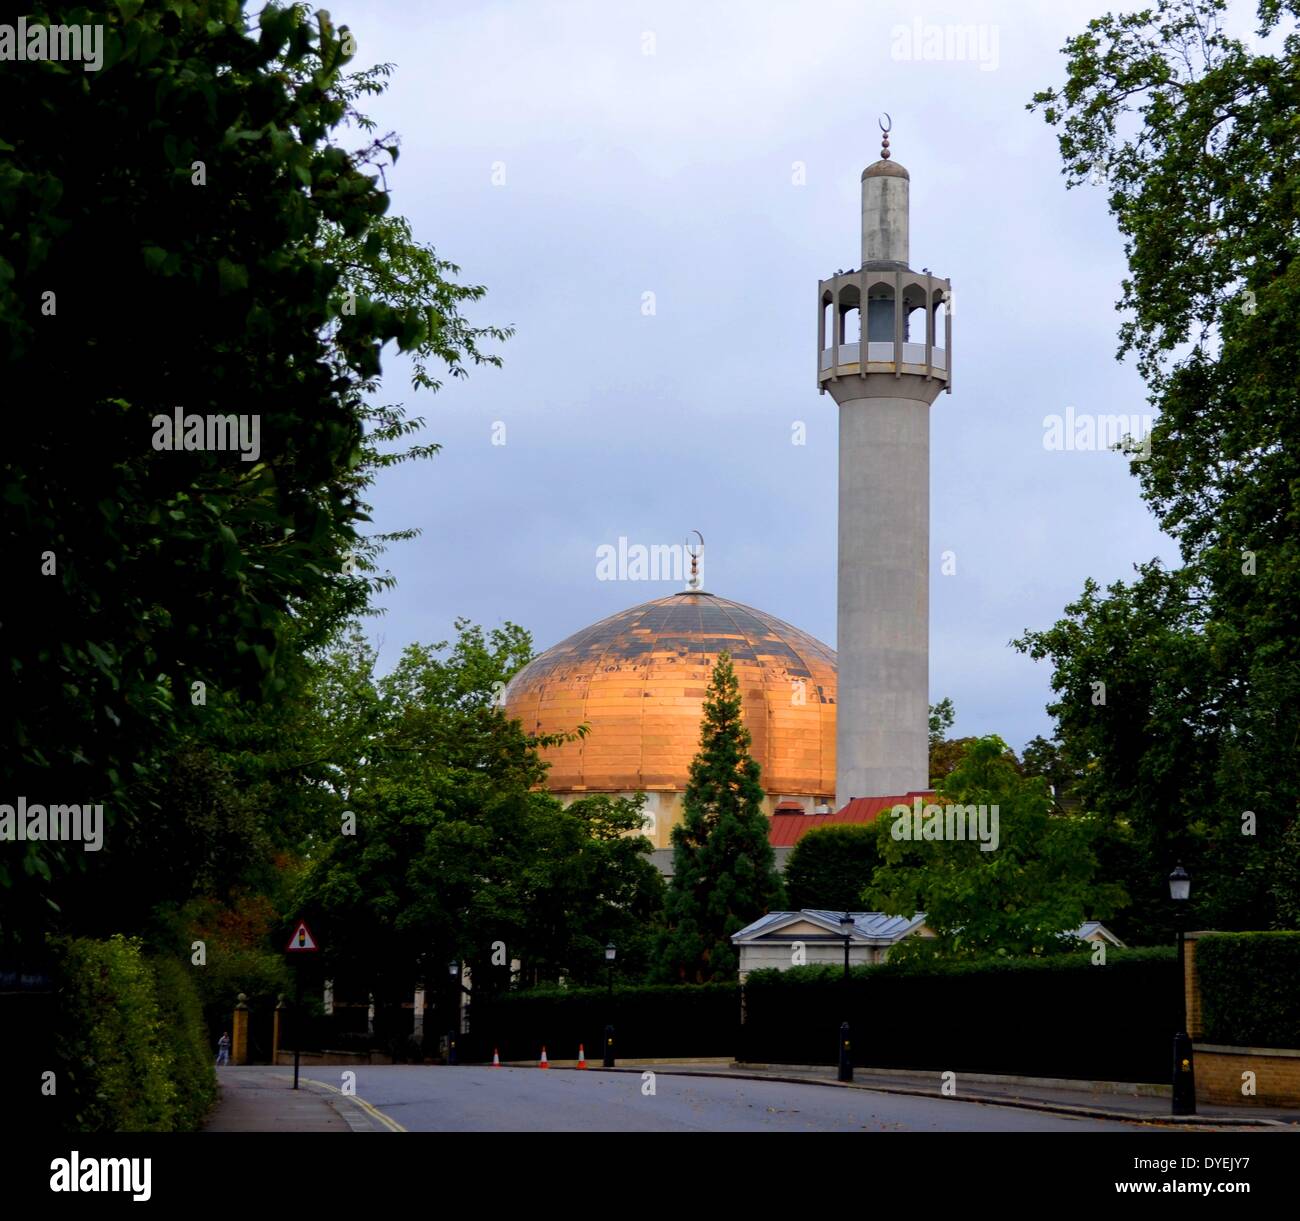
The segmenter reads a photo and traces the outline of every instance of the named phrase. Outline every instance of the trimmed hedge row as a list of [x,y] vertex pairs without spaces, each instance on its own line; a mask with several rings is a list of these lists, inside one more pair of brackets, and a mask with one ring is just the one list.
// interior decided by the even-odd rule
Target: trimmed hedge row
[[835,1064],[840,1022],[849,1016],[854,1061],[857,1065],[1161,1083],[1169,1077],[1172,1038],[1179,1024],[1180,981],[1175,950],[1164,948],[1108,951],[1106,966],[1093,966],[1091,953],[1040,959],[900,963],[854,969],[847,994],[840,969],[826,966],[752,972],[743,990],[744,1021],[741,1025],[741,990],[735,985],[616,988],[612,1004],[603,989],[526,991],[474,1006],[470,1035],[461,1038],[460,1059],[488,1061],[496,1047],[504,1060],[536,1060],[544,1044],[551,1059],[573,1059],[581,1042],[590,1060],[599,1062],[606,1021],[614,1023],[618,1058],[731,1056],[752,1063]]
[[1300,931],[1217,933],[1196,940],[1195,965],[1201,992],[1204,1042],[1232,1045],[1300,1049]]
[[57,1027],[54,1033],[57,1108],[60,1128],[74,1133],[196,1130],[215,1097],[215,1077],[198,995],[184,967],[173,960],[146,958],[140,940],[116,935],[108,940],[72,939],[57,943]]
[[490,1061],[495,1047],[504,1061],[537,1059],[544,1045],[551,1059],[576,1059],[580,1044],[584,1046],[589,1061],[601,1062],[605,1027],[608,1022],[615,1026],[615,1053],[621,1058],[734,1056],[740,1015],[739,984],[709,984],[695,986],[614,987],[612,1002],[605,988],[530,990],[505,994],[492,1001],[475,1003],[471,1011],[470,1034],[462,1038],[458,1052],[462,1060]]
[[1093,966],[1090,953],[1035,959],[900,963],[854,969],[846,991],[841,970],[830,966],[753,972],[746,983],[746,1020],[740,1058],[759,1063],[835,1064],[839,1023],[849,1017],[854,1063],[864,1066],[1160,1083],[1169,1077],[1172,1038],[1179,1024],[1180,988],[1176,951],[1164,947],[1139,950],[1108,950],[1106,966]]

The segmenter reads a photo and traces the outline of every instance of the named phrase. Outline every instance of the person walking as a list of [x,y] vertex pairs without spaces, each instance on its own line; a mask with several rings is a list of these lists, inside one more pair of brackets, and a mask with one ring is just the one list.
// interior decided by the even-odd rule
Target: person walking
[[228,1065],[229,1061],[229,1054],[230,1040],[228,1032],[223,1032],[218,1041],[218,1051],[216,1061],[216,1066]]

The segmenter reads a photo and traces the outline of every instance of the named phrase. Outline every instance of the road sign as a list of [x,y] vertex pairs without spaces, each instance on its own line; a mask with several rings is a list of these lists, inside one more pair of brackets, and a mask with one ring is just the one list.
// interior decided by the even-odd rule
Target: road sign
[[308,952],[317,951],[319,947],[305,922],[300,920],[297,925],[286,948],[286,952]]

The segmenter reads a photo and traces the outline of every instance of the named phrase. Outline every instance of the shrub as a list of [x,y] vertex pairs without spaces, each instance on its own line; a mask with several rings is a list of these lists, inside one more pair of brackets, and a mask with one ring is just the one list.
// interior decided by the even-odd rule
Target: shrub
[[59,1004],[54,1048],[61,1127],[78,1133],[190,1130],[197,1127],[212,1100],[215,1086],[197,994],[183,967],[171,960],[146,960],[139,939],[116,935],[104,941],[80,938],[57,941]]
[[1106,966],[1092,966],[1092,953],[1026,959],[1006,958],[889,963],[853,969],[847,990],[840,969],[828,965],[752,972],[745,988],[746,1022],[739,1058],[760,1062],[828,1064],[836,1062],[838,1025],[848,1018],[855,1063],[863,1066],[1133,1081],[1162,1081],[1167,1079],[1172,1038],[1178,1023],[1178,979],[1175,951],[1163,948],[1134,950],[1108,949]]
[[173,958],[155,958],[150,961],[154,971],[160,1010],[166,1016],[161,1025],[162,1042],[176,1089],[172,1122],[172,1130],[188,1131],[197,1130],[215,1100],[216,1078],[199,993],[189,969]]
[[1300,931],[1217,933],[1196,941],[1195,965],[1200,987],[1205,1041],[1210,1043],[1300,1049]]
[[116,935],[106,941],[74,938],[63,943],[59,971],[61,998],[56,1053],[58,1090],[66,1094],[62,1108],[65,1125],[76,1132],[169,1131],[175,1093],[162,1047],[161,1024],[154,980],[138,939]]

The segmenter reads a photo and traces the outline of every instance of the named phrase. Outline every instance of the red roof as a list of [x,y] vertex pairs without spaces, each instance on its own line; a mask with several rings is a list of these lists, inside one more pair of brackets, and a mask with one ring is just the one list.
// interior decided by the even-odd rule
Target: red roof
[[807,832],[829,826],[872,823],[880,813],[900,804],[911,806],[915,797],[928,798],[934,790],[911,791],[903,795],[853,798],[838,811],[826,814],[789,814],[776,812],[770,820],[769,841],[774,848],[792,846]]

